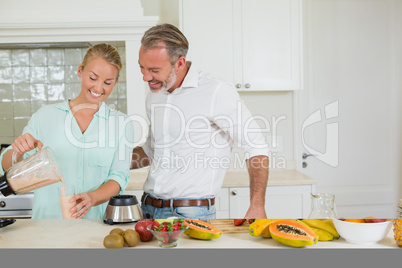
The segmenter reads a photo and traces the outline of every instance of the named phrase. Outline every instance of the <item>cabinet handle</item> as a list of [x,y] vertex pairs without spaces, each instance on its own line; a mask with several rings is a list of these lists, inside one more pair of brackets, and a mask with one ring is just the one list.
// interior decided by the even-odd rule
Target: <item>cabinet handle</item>
[[3,201],[0,202],[0,207],[4,208],[6,205],[7,204]]
[[241,84],[239,82],[237,85],[236,83],[236,88],[240,89],[241,88]]
[[237,195],[237,190],[234,190],[230,193],[232,193],[232,195]]
[[247,83],[246,85],[245,83],[245,88],[250,88],[251,86],[251,85]]

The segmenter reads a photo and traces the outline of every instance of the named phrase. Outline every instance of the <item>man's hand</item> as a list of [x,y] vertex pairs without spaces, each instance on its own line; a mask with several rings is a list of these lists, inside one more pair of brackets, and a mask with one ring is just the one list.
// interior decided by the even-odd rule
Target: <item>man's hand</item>
[[245,216],[246,219],[265,219],[267,218],[265,210],[265,207],[262,207],[250,206]]
[[130,169],[136,169],[148,166],[150,165],[150,161],[148,157],[145,153],[141,147],[137,147],[133,149],[133,150],[131,162]]

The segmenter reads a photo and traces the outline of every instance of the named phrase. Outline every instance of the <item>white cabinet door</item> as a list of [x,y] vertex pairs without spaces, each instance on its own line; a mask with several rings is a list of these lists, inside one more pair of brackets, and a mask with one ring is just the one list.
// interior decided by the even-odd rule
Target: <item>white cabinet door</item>
[[[310,194],[312,191],[312,185],[304,185],[300,186],[267,186],[265,208],[267,214],[267,218],[307,218],[311,208],[311,201]],[[249,187],[238,187],[234,188],[230,188],[229,202],[230,204],[230,218],[244,218],[245,215],[250,204],[250,193]]]
[[229,188],[222,188],[218,196],[215,197],[216,217],[218,219],[225,219],[230,218],[229,209]]
[[181,18],[181,29],[186,36],[189,42],[189,51],[187,56],[187,60],[192,61],[199,70],[210,73],[229,82],[235,82],[234,71],[235,66],[234,57],[235,40],[234,35],[235,31],[234,26],[234,17],[233,6],[235,1],[231,0],[205,0],[201,1],[197,0],[181,0],[182,7]]
[[240,90],[256,91],[267,90],[296,90],[301,88],[300,77],[300,43],[301,30],[300,23],[301,4],[299,0],[222,0],[218,1],[208,0],[201,1],[195,0],[181,0],[181,26],[182,30],[189,40],[190,46],[188,57],[200,70],[211,73],[234,84]]
[[[394,94],[401,91],[401,86],[391,82],[395,73],[402,70],[392,63],[401,62],[395,49],[395,36],[401,36],[393,26],[395,7],[393,3],[398,1],[322,1],[308,0],[304,2],[307,14],[305,26],[306,40],[306,67],[309,73],[305,77],[306,90],[301,91],[295,105],[298,124],[294,127],[300,130],[299,136],[294,138],[300,141],[298,148],[298,170],[317,181],[317,191],[335,194],[338,216],[348,218],[363,218],[369,215],[381,218],[395,218],[401,180],[401,148],[398,144],[402,141],[402,134],[397,122],[401,122],[401,118],[397,111],[401,105],[401,98]],[[302,160],[302,153],[313,154],[314,156]],[[303,169],[302,162],[307,163]]]
[[300,89],[300,19],[300,12],[301,8],[299,0],[241,0],[242,36],[242,47],[243,85],[245,90],[295,90]]

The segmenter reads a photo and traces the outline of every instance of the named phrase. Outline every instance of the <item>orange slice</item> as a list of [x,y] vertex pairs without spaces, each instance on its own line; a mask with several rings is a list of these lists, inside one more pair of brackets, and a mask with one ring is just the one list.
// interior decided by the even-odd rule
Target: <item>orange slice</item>
[[343,221],[348,222],[361,223],[365,223],[367,222],[363,219],[346,219]]

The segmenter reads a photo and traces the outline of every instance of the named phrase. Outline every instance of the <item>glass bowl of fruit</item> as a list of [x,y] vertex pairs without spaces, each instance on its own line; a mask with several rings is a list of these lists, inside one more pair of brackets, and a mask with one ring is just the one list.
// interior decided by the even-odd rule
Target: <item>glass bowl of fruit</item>
[[184,223],[184,219],[155,219],[156,223],[152,225],[147,226],[147,228],[158,241],[158,245],[162,248],[172,248],[177,246],[179,237],[188,227]]

